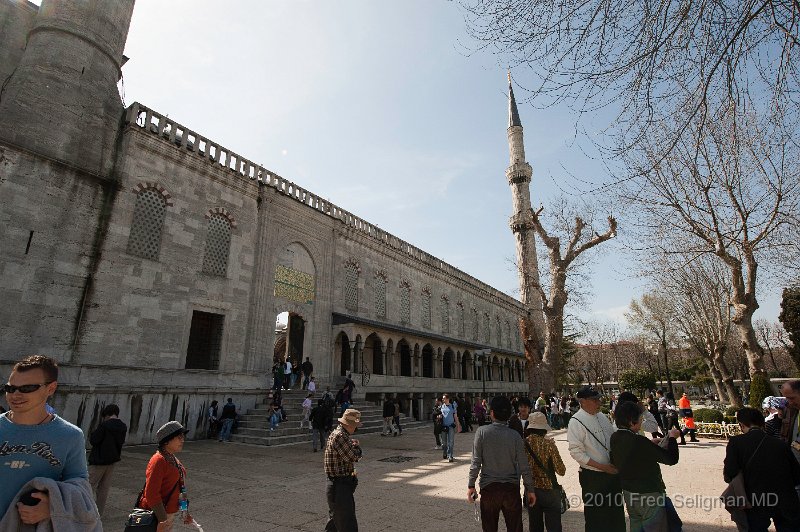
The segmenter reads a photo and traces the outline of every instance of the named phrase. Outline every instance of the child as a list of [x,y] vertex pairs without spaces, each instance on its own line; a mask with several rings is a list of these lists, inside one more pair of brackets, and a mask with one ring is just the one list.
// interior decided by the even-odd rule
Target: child
[[312,394],[316,393],[316,388],[315,377],[311,376],[307,387],[308,391]]
[[312,404],[312,400],[313,394],[309,393],[306,398],[302,403],[303,411],[303,416],[300,422],[300,428],[303,428],[304,424],[308,423],[308,428],[311,429],[311,423],[309,419]]

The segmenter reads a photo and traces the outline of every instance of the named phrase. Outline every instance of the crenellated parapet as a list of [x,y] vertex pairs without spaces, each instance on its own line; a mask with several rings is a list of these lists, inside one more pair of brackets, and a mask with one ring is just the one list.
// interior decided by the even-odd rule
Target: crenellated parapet
[[399,251],[415,262],[424,264],[442,272],[447,276],[469,283],[500,299],[517,302],[517,300],[421,249],[301,187],[277,174],[165,116],[137,102],[132,104],[126,111],[125,122],[128,127],[136,127],[173,144],[175,148],[191,153],[206,160],[208,164],[220,166],[246,179],[258,181],[261,185],[270,187],[278,193],[289,197],[310,208],[340,221],[348,231],[353,231],[394,250]]

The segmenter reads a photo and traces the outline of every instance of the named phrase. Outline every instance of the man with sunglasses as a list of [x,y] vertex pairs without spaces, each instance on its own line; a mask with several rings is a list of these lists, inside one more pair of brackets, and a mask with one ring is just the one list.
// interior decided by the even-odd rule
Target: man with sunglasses
[[[45,356],[35,355],[19,361],[13,368],[4,389],[9,411],[0,416],[0,513],[4,515],[3,524],[20,521],[26,524],[34,524],[51,519],[50,497],[62,498],[62,502],[89,501],[90,506],[78,504],[72,507],[75,513],[74,520],[97,516],[88,479],[84,435],[80,428],[47,411],[46,403],[57,387],[58,367],[55,361]],[[36,476],[58,483],[57,494],[43,488],[57,486],[52,482],[36,480],[35,486],[26,486]],[[18,512],[18,516],[6,515],[8,512]],[[31,492],[33,487],[39,490]]]

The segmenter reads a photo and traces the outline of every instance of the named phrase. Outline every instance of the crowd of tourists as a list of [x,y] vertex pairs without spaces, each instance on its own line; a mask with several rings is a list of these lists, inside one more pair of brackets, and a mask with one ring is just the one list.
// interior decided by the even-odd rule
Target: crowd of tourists
[[[566,464],[549,432],[565,425],[569,456],[578,464],[586,531],[673,532],[683,528],[679,516],[667,493],[660,466],[679,463],[679,447],[684,434],[696,441],[691,404],[685,393],[677,402],[670,394],[657,391],[643,401],[629,391],[610,398],[608,415],[602,409],[601,393],[587,386],[571,397],[541,394],[535,400],[497,396],[488,401],[444,394],[432,405],[435,445],[447,462],[454,462],[455,433],[475,431],[467,487],[467,500],[477,502],[484,531],[497,531],[502,513],[507,529],[522,532],[522,511],[528,512],[530,531],[563,531],[561,519],[570,502],[557,478],[566,474]],[[19,530],[44,523],[54,530],[100,531],[115,464],[119,462],[127,431],[116,404],[103,407],[100,421],[88,438],[92,448],[87,458],[83,431],[59,416],[48,403],[58,385],[58,365],[50,358],[36,355],[17,362],[3,387],[9,411],[0,413],[0,438],[6,459],[0,484],[0,531]],[[762,409],[743,407],[735,413],[742,434],[729,438],[721,474],[728,486],[721,498],[740,531],[761,532],[774,525],[776,531],[800,531],[800,379],[783,384],[780,396],[764,398]],[[315,394],[309,391],[304,400],[301,426],[312,430],[312,450],[323,449],[329,512],[328,531],[357,531],[354,494],[358,481],[354,465],[363,455],[360,442],[352,436],[361,425],[361,414],[349,404],[355,386],[350,377],[336,396],[328,390],[314,404]],[[157,446],[144,471],[144,483],[128,520],[135,525],[150,522],[157,532],[169,532],[178,521],[202,530],[190,513],[188,471],[179,458],[188,430],[178,421],[168,421],[153,433]],[[211,407],[222,441],[227,441],[237,411],[230,397],[221,410],[215,401]],[[383,405],[384,435],[401,433],[399,402],[391,397]],[[270,390],[276,424],[281,422],[281,389]],[[520,480],[526,493],[520,498]],[[683,428],[675,419],[683,416]]]
[[[679,463],[679,444],[698,441],[690,401],[686,393],[677,402],[671,393],[657,390],[642,401],[629,391],[610,398],[608,414],[601,411],[601,393],[589,386],[578,391],[574,398],[579,409],[548,408],[551,398],[541,394],[534,403],[525,397],[509,401],[499,396],[490,400],[489,413],[491,425],[479,428],[474,439],[467,495],[469,501],[477,500],[476,482],[480,490],[480,509],[483,531],[497,531],[501,512],[508,530],[522,531],[522,509],[527,506],[530,531],[562,531],[561,515],[569,508],[569,500],[556,479],[567,471],[553,439],[545,437],[557,422],[566,427],[569,454],[578,464],[586,531],[674,532],[682,530],[682,521],[668,494],[659,466]],[[742,434],[729,438],[723,468],[724,481],[730,484],[720,498],[739,531],[766,532],[772,523],[777,531],[800,531],[800,384],[800,379],[782,385],[782,397],[765,397],[761,410],[745,406],[735,413]],[[519,498],[520,478],[525,488],[525,497]],[[433,416],[435,435],[440,417]],[[442,407],[437,399],[434,414]]]

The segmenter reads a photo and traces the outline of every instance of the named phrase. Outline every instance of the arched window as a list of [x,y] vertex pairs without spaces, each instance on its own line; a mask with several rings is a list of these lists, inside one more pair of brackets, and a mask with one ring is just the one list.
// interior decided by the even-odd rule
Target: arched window
[[425,287],[422,291],[421,314],[421,320],[422,326],[431,329],[431,293],[430,288]]
[[208,229],[202,271],[207,274],[226,277],[231,241],[231,228],[232,224],[230,219],[222,213],[216,212],[208,216]]
[[360,270],[360,265],[355,259],[349,259],[345,264],[344,268],[345,272],[345,282],[344,291],[345,307],[350,310],[357,311],[358,309],[358,281]]
[[410,284],[406,281],[402,281],[400,287],[400,317],[401,323],[410,324],[411,289]]
[[382,271],[378,271],[375,275],[374,284],[374,297],[375,315],[379,318],[386,318],[386,292],[387,278],[386,273]]
[[446,295],[442,295],[441,300],[441,316],[442,332],[446,334],[450,332],[450,312],[449,301]]
[[153,185],[139,185],[129,236],[127,247],[128,254],[151,260],[158,260],[160,250],[161,236],[165,217],[166,207],[171,204],[167,193]]

